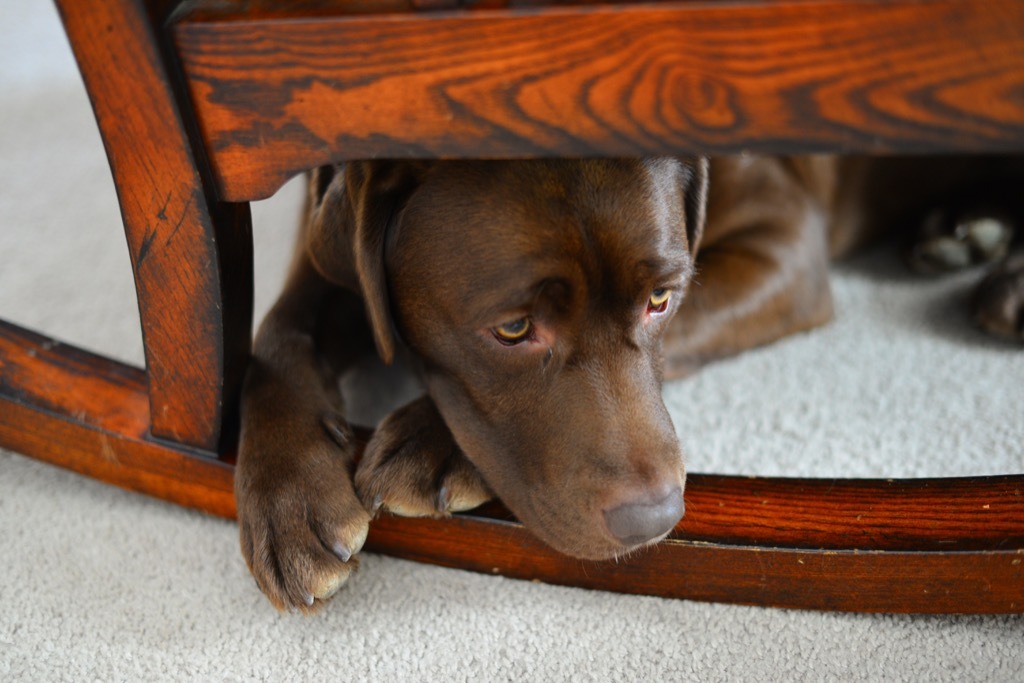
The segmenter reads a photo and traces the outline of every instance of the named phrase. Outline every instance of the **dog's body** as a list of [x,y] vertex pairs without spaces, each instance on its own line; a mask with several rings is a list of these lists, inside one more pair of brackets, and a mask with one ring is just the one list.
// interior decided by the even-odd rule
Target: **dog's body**
[[[362,162],[312,174],[309,206],[286,289],[260,329],[244,393],[241,441],[236,486],[243,552],[260,586],[276,605],[307,609],[328,598],[346,579],[377,508],[413,515],[443,514],[475,506],[496,493],[536,535],[557,549],[582,558],[610,558],[666,536],[683,514],[684,465],[677,438],[661,399],[661,377],[685,375],[707,361],[825,323],[832,315],[826,263],[866,239],[872,231],[921,220],[939,197],[951,213],[946,231],[926,238],[944,247],[921,251],[927,266],[957,259],[956,239],[969,244],[968,257],[991,257],[1006,246],[1004,236],[959,220],[978,206],[961,202],[952,188],[999,188],[1024,178],[1019,162],[738,157],[707,162],[701,159],[469,162]],[[373,346],[386,362],[401,345],[417,360],[428,393],[382,420],[353,475],[351,434],[343,416],[337,377]],[[1024,288],[1024,262],[1007,261],[977,305],[993,331],[1019,335]]]

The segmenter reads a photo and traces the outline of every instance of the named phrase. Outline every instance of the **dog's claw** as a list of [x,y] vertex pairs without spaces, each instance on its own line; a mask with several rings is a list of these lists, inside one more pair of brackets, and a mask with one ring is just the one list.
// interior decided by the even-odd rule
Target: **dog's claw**
[[451,495],[448,486],[442,485],[438,492],[436,502],[436,507],[439,513],[443,515],[448,514]]
[[373,497],[373,501],[371,507],[371,513],[376,514],[383,506],[383,497],[379,494]]
[[348,562],[352,556],[352,552],[347,546],[340,542],[335,542],[331,548],[332,552],[343,562]]
[[332,414],[328,414],[323,417],[321,421],[327,432],[336,443],[343,449],[348,448],[353,438],[353,434],[350,427],[343,419],[336,415]]

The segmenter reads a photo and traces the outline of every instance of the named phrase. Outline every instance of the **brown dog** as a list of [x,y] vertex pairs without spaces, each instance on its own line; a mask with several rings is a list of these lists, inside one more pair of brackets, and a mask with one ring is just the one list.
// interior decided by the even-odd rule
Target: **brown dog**
[[[920,162],[739,157],[708,163],[701,159],[468,162],[366,162],[319,170],[311,176],[309,207],[286,288],[259,331],[246,384],[236,487],[243,553],[260,587],[277,607],[315,608],[346,580],[378,508],[409,515],[441,515],[475,506],[496,494],[540,538],[562,552],[584,558],[611,558],[664,537],[682,517],[685,473],[681,448],[661,398],[662,375],[681,376],[708,361],[824,323],[832,316],[826,262],[864,238],[869,227],[916,221],[967,174],[978,187],[995,188],[1021,170],[1013,163],[957,161],[948,173],[929,159],[930,183],[909,183]],[[343,414],[337,378],[374,347],[385,361],[407,348],[418,364],[428,393],[382,420],[354,474],[351,435]],[[992,258],[1005,246],[1007,220],[986,223],[947,201],[951,217],[932,220],[917,261],[933,266],[955,266],[957,258]],[[1019,335],[1024,288],[1024,262],[1005,267],[981,299],[989,327]]]

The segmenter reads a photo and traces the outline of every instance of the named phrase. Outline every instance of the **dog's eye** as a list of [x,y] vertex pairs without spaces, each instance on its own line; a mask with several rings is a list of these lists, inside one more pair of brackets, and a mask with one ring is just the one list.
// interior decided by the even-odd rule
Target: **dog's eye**
[[533,327],[531,320],[526,317],[508,322],[493,328],[492,332],[499,342],[507,345],[511,345],[519,343],[528,339]]
[[671,290],[662,288],[659,288],[652,291],[651,295],[648,302],[648,313],[660,313],[665,311],[671,296]]

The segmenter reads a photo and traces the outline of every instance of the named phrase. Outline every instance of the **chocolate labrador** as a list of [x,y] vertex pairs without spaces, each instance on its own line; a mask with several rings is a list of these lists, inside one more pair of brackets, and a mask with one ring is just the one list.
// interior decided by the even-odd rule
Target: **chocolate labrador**
[[[979,204],[949,202],[954,187],[995,188],[1021,179],[1016,164],[969,160],[943,161],[738,157],[723,159],[566,160],[445,162],[377,161],[322,168],[311,174],[308,206],[285,289],[259,330],[244,390],[236,489],[243,555],[262,590],[278,608],[315,609],[346,581],[377,510],[406,515],[447,515],[497,496],[541,539],[561,552],[588,559],[612,558],[665,537],[684,514],[684,456],[661,396],[662,377],[686,375],[708,361],[822,324],[832,316],[826,264],[879,228],[906,220],[928,225],[914,252],[917,263],[936,269],[1000,255],[1016,216],[971,215]],[[419,369],[427,393],[381,421],[357,466],[337,378],[374,349],[385,362],[407,352]],[[977,301],[985,326],[1020,339],[1024,262],[1017,260],[998,269]],[[923,220],[939,196],[946,212]]]

